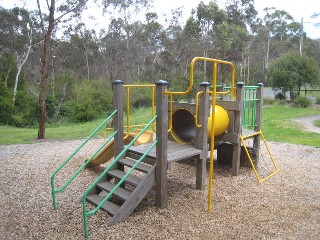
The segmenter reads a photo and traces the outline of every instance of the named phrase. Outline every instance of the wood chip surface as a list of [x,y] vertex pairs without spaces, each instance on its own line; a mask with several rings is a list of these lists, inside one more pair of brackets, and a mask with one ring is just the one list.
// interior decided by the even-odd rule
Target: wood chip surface
[[[97,214],[89,218],[90,239],[320,239],[320,148],[282,143],[270,142],[269,144],[280,170],[277,174],[261,184],[258,183],[251,169],[242,168],[239,176],[231,177],[231,168],[215,164],[213,190],[213,209],[212,213],[207,213],[207,189],[203,191],[195,190],[195,168],[191,160],[173,163],[168,171],[168,180],[169,190],[168,208],[162,209],[155,208],[154,191],[150,192],[128,219],[112,227],[106,225],[108,218],[105,212],[101,211]],[[51,174],[81,142],[79,139],[74,141],[41,141],[35,144],[15,145],[0,146],[0,159],[1,163],[0,174],[1,181],[0,210],[1,221],[0,228],[0,239],[83,239],[83,227],[81,197],[88,185],[97,177],[97,173],[91,170],[84,170],[68,188],[57,196],[58,211],[52,210],[50,179]],[[73,162],[63,171],[57,175],[57,185],[61,184],[65,180],[89,157],[93,147],[101,144],[99,139],[93,141],[89,147],[78,154]]]

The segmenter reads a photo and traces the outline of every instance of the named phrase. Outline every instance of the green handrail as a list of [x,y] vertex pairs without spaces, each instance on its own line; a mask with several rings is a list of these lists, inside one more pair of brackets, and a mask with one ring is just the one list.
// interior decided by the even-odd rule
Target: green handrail
[[54,180],[57,173],[72,159],[75,155],[103,126],[116,114],[118,110],[116,108],[99,126],[99,127],[94,130],[81,144],[62,164],[60,164],[58,168],[52,173],[51,178],[51,183],[52,195],[53,207],[55,211],[57,209],[56,200],[56,194],[66,189],[66,188],[76,177],[90,162],[102,149],[118,132],[118,130],[115,130],[113,134],[107,139],[91,157],[73,174],[67,181],[63,186],[58,189],[55,189],[55,184]]
[[99,183],[109,170],[111,170],[114,166],[125,153],[134,143],[151,125],[157,118],[156,114],[151,120],[131,142],[116,156],[112,162],[87,189],[84,194],[82,198],[83,211],[84,231],[85,238],[89,237],[88,236],[88,218],[98,212],[102,206],[112,195],[125,180],[142,160],[143,160],[156,144],[157,144],[158,140],[155,140],[147,150],[125,175],[118,183],[107,195],[100,203],[96,208],[91,211],[87,212],[86,203],[86,199],[91,190]]

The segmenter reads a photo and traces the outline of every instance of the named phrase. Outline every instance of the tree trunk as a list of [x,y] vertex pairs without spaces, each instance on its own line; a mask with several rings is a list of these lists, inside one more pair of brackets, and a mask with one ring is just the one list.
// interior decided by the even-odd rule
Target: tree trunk
[[45,101],[46,99],[46,93],[48,74],[48,68],[49,54],[51,38],[52,32],[55,24],[54,20],[55,4],[55,0],[51,0],[51,3],[49,11],[49,24],[47,32],[45,33],[43,55],[41,61],[41,74],[40,78],[39,95],[39,120],[38,139],[44,139],[45,137],[45,126],[47,118],[46,105]]
[[56,121],[58,118],[60,111],[62,105],[66,96],[67,84],[69,83],[64,83],[63,89],[62,91],[62,95],[60,100],[56,108],[55,109],[54,118],[53,116],[53,121]]
[[21,59],[17,53],[17,65],[18,69],[15,80],[13,95],[13,100],[12,105],[14,108],[15,104],[16,97],[17,91],[19,78],[21,71],[22,68],[26,62],[30,53],[32,45],[32,27],[30,28],[29,39],[29,44],[26,54],[25,52],[21,57]]

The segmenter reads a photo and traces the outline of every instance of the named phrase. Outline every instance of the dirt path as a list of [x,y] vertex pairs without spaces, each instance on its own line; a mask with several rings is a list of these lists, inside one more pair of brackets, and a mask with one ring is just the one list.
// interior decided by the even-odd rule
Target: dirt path
[[320,133],[320,128],[315,126],[314,123],[316,120],[320,120],[320,114],[315,115],[304,116],[297,118],[293,119],[294,121],[299,123],[303,126],[305,130],[311,132]]

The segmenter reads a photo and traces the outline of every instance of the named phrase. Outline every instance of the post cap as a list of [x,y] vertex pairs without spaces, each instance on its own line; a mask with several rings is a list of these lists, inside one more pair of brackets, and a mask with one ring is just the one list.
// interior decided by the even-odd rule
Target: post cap
[[154,84],[157,86],[165,85],[166,87],[168,84],[169,83],[165,80],[159,80]]
[[236,85],[240,87],[241,87],[245,85],[244,82],[237,82]]
[[115,80],[114,79],[113,84],[124,84],[124,81],[120,80]]
[[210,85],[210,83],[205,81],[206,82],[202,82],[201,81],[200,86],[205,87],[211,86]]

